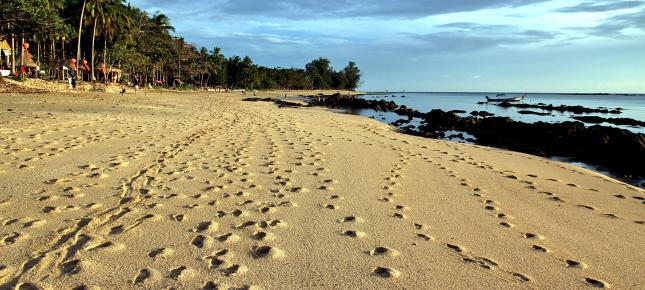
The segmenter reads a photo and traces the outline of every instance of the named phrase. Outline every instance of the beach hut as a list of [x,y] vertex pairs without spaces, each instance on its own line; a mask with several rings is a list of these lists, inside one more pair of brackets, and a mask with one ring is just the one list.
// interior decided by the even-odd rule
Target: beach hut
[[10,72],[9,65],[10,67],[10,56],[12,51],[11,47],[7,41],[3,39],[0,43],[0,75],[5,76],[9,76]]

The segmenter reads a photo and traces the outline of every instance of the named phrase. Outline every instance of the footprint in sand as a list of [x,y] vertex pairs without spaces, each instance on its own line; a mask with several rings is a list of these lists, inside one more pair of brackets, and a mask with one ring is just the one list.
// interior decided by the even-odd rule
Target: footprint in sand
[[360,231],[348,230],[343,232],[342,231],[342,235],[354,238],[361,238],[366,236],[366,233]]
[[531,281],[531,280],[528,276],[518,273],[512,273],[513,277],[517,280],[521,282],[527,282]]
[[487,205],[486,207],[485,205],[485,210],[492,211],[499,211],[500,209],[496,207],[491,205]]
[[5,236],[1,239],[3,245],[7,245],[14,244],[18,239],[21,235],[18,233],[16,231]]
[[376,276],[384,278],[395,278],[399,276],[400,276],[400,272],[392,268],[379,266],[380,267],[377,267],[372,271]]
[[109,234],[114,235],[118,234],[123,233],[125,229],[124,226],[125,225],[117,225],[119,226],[112,227],[109,232]]
[[538,245],[532,245],[532,249],[538,252],[547,253],[550,251],[546,248]]
[[514,227],[514,225],[510,223],[506,222],[500,222],[499,225],[503,227],[510,228]]
[[329,204],[325,204],[323,205],[322,206],[322,207],[327,209],[334,210],[338,209],[339,207],[337,205]]
[[81,269],[80,260],[76,259],[77,260],[73,260],[62,263],[59,267],[61,273],[66,274],[74,274],[79,273]]
[[420,233],[419,234],[418,232],[417,237],[422,239],[426,241],[430,241],[434,240],[434,238],[428,235]]
[[134,277],[133,284],[135,284],[136,285],[144,283],[151,275],[152,274],[150,270],[146,269],[141,269],[135,278]]
[[187,267],[182,265],[176,268],[172,269],[169,273],[167,277],[175,280],[179,280],[183,277],[189,276],[188,275],[190,271]]
[[270,240],[276,239],[274,238],[276,237],[272,234],[268,232],[264,231],[255,231],[251,236],[253,239],[261,241]]
[[364,222],[364,219],[356,216],[347,216],[342,219],[338,220],[338,222],[343,223],[360,223]]
[[397,205],[393,208],[396,210],[402,210],[406,211],[411,209],[410,208],[404,205]]
[[199,249],[200,249],[206,246],[206,245],[209,241],[209,240],[206,236],[202,235],[197,235],[191,240],[190,244]]
[[528,232],[523,234],[524,238],[528,239],[543,240],[544,240],[544,237],[540,235],[533,233]]
[[399,252],[393,249],[386,247],[377,247],[373,249],[369,251],[368,250],[368,254],[372,256],[383,256],[394,257],[399,255]]
[[583,280],[591,286],[599,288],[609,288],[609,284],[608,283],[601,280],[590,278],[586,278]]
[[399,213],[394,213],[392,216],[396,218],[403,219],[407,218],[407,216],[403,214]]
[[220,272],[226,276],[235,276],[243,274],[247,272],[249,270],[246,266],[238,264],[233,264],[229,266],[222,269]]
[[165,259],[166,258],[170,256],[174,253],[174,250],[167,248],[158,248],[154,249],[147,254],[147,256],[154,259],[161,258]]
[[281,250],[275,247],[271,246],[265,246],[258,246],[253,248],[251,254],[251,256],[257,259],[258,258],[266,258],[264,257],[279,258],[284,257],[284,252]]
[[587,268],[587,265],[581,262],[573,260],[567,259],[565,262],[567,266],[567,267],[572,268],[578,268],[583,269]]
[[465,251],[465,250],[466,249],[461,246],[454,244],[446,244],[446,246],[456,252],[461,253]]
[[215,239],[221,242],[226,243],[234,243],[239,241],[240,239],[241,238],[237,235],[233,233],[228,233],[215,237]]
[[196,227],[190,231],[198,233],[216,231],[218,227],[218,224],[215,222],[209,221],[205,221],[207,222],[202,222],[198,223]]
[[35,285],[36,284],[25,282],[27,283],[21,283],[15,288],[18,290],[37,290],[42,289]]

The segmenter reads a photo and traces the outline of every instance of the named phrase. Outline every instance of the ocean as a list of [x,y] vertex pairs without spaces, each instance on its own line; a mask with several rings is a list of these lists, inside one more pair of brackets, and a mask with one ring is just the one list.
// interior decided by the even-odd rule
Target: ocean
[[[426,113],[434,109],[440,109],[445,111],[458,110],[467,111],[460,116],[465,116],[474,111],[486,111],[496,116],[509,117],[514,120],[531,123],[539,121],[555,123],[553,122],[576,121],[571,118],[574,114],[570,112],[561,112],[553,111],[550,116],[527,115],[518,113],[519,108],[504,108],[491,103],[483,104],[477,104],[485,100],[485,96],[494,97],[498,93],[436,93],[416,92],[412,93],[402,92],[394,93],[369,93],[361,98],[376,100],[394,101],[399,105],[403,105]],[[536,104],[540,103],[558,105],[579,105],[590,108],[623,108],[622,114],[603,114],[597,113],[575,114],[575,116],[598,116],[608,118],[629,118],[645,122],[645,95],[592,95],[558,94],[547,93],[539,94],[534,93],[528,94],[507,93],[506,97],[526,96],[522,103],[531,104]],[[405,117],[392,112],[378,112],[371,110],[350,110],[348,113],[370,117],[386,123],[390,123]],[[645,128],[641,127],[612,125],[612,124],[604,123],[600,125],[616,127],[629,130],[633,132],[645,134]],[[528,109],[533,111],[546,112],[539,109]],[[412,125],[418,125],[419,120],[415,121]]]

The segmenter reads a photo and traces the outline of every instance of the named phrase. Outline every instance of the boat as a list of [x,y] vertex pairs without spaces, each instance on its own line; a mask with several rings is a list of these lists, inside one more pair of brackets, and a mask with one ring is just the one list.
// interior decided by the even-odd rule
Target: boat
[[524,98],[524,96],[514,97],[506,97],[506,94],[498,94],[494,97],[496,98],[489,98],[487,95],[486,98],[487,102],[518,102],[523,100]]

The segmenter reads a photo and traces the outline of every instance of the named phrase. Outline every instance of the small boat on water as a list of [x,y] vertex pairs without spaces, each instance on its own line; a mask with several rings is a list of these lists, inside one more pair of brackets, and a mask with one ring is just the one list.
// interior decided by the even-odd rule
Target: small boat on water
[[487,102],[518,102],[523,100],[524,98],[524,96],[514,97],[506,97],[506,94],[498,94],[494,97],[496,98],[489,98],[487,95],[486,98]]

